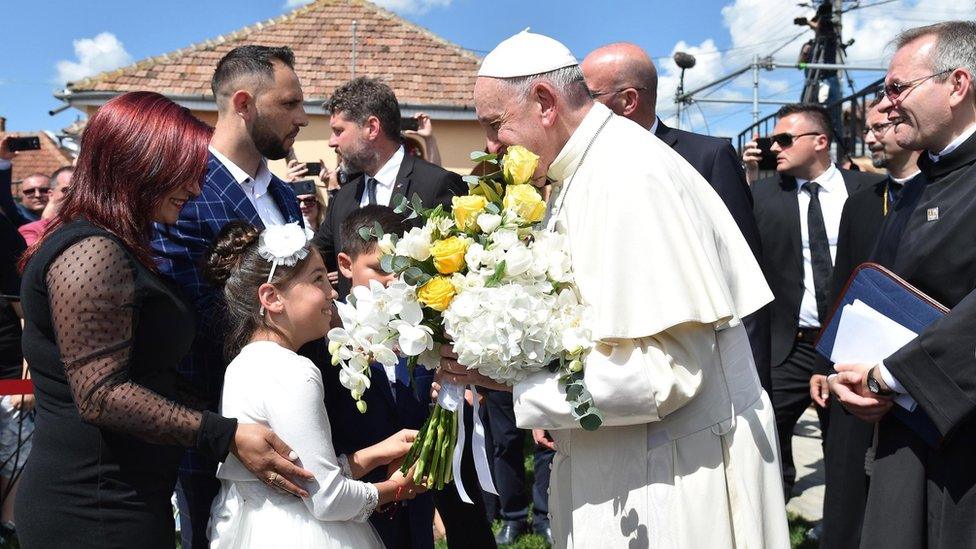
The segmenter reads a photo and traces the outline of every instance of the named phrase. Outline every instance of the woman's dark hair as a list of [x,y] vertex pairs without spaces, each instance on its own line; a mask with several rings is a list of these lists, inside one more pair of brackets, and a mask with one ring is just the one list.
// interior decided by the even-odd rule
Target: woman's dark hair
[[[250,340],[254,332],[260,328],[276,332],[275,328],[267,323],[267,317],[263,315],[258,297],[258,288],[267,281],[273,263],[258,254],[260,230],[245,221],[231,221],[224,226],[218,234],[204,266],[204,274],[214,285],[223,287],[227,333],[224,345],[225,357],[232,360]],[[316,251],[313,246],[309,246],[309,254],[292,266],[278,265],[271,283],[278,288],[286,288],[302,270]]]
[[[83,134],[78,158],[72,181],[58,212],[46,229],[43,236],[51,234],[64,224],[82,218],[118,237],[137,259],[149,269],[156,270],[150,245],[153,218],[156,210],[169,194],[191,182],[201,183],[206,170],[208,144],[213,129],[193,116],[190,111],[157,93],[143,91],[126,93],[110,100],[91,117]],[[22,269],[44,241],[43,237],[26,251],[20,263]]]

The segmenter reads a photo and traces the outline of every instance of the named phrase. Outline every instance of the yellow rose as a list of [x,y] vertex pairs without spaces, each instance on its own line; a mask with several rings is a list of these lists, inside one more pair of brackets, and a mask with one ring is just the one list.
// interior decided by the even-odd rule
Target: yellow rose
[[467,240],[454,236],[446,239],[435,242],[431,245],[430,250],[436,270],[442,274],[450,274],[460,271],[465,265],[464,259],[468,246]]
[[467,231],[477,227],[477,216],[484,211],[488,203],[486,197],[475,195],[466,195],[452,198],[452,209],[455,222],[459,230],[463,231]]
[[518,185],[528,183],[532,178],[538,166],[539,157],[521,145],[508,148],[503,158],[503,175],[506,181],[510,185]]
[[507,209],[512,209],[521,217],[531,224],[540,221],[544,218],[546,210],[546,205],[536,189],[530,185],[526,184],[520,185],[509,185],[506,189],[505,195],[503,201],[503,206]]
[[417,296],[419,301],[426,306],[434,310],[442,312],[448,308],[456,293],[455,289],[449,278],[442,276],[437,276],[432,278],[418,290]]

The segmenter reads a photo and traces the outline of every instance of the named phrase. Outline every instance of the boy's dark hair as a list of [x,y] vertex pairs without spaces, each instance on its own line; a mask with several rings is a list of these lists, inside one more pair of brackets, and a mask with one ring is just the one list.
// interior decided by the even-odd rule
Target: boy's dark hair
[[828,143],[832,141],[834,136],[829,114],[824,106],[814,103],[797,103],[782,106],[776,113],[777,120],[793,114],[801,114],[814,123],[819,131],[826,135]]
[[401,236],[406,228],[406,219],[404,215],[396,213],[391,207],[376,205],[369,205],[352,212],[341,225],[340,232],[341,248],[339,252],[347,254],[354,261],[359,255],[371,253],[375,248],[377,244],[376,238],[363,239],[359,232],[364,227],[372,229],[378,221],[384,233],[391,233]]
[[393,141],[400,141],[400,122],[401,114],[396,96],[390,87],[376,79],[365,77],[358,77],[344,84],[333,92],[331,96],[323,105],[324,109],[331,114],[339,114],[360,125],[364,125],[370,116],[375,116],[379,121],[385,135]]
[[233,49],[224,56],[218,63],[212,78],[211,87],[215,100],[220,101],[222,96],[232,93],[225,88],[243,76],[256,75],[262,76],[264,80],[272,80],[274,76],[274,66],[273,61],[279,61],[294,70],[294,55],[290,47],[273,47],[257,45],[245,45]]

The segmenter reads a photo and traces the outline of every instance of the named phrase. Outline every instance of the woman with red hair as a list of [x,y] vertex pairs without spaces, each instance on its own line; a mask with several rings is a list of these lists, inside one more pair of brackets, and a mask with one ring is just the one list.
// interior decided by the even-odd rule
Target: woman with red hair
[[[205,170],[210,128],[192,116],[188,110],[153,92],[132,92],[108,101],[90,120],[83,137],[74,180],[59,211],[40,240],[25,253],[22,295],[26,324],[22,343],[35,387],[37,413],[32,455],[24,471],[15,513],[21,548],[89,547],[174,547],[174,524],[170,501],[183,448],[192,448],[221,462],[231,450],[259,478],[309,478],[309,474],[285,458],[291,451],[266,428],[195,409],[174,367],[191,346],[194,333],[192,308],[181,297],[177,288],[157,273],[149,244],[153,222],[175,224],[182,206],[198,194]],[[306,491],[281,479],[277,484],[303,496]]]

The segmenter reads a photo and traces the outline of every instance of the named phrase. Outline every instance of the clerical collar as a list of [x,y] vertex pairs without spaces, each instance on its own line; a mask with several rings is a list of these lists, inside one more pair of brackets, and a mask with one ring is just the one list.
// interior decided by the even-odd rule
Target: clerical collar
[[589,111],[551,164],[547,173],[547,177],[558,183],[571,176],[579,162],[591,139],[611,113],[610,109],[595,101]]
[[894,183],[900,185],[904,185],[908,181],[912,179],[921,173],[920,169],[915,171],[915,172],[908,176],[903,178],[897,178],[889,174],[889,179]]
[[971,137],[976,131],[976,123],[968,128],[939,153],[935,154],[928,152],[929,157],[933,162],[937,162],[946,155],[950,154]]
[[656,132],[660,124],[660,120],[659,118],[655,116],[655,119],[653,124],[649,130],[652,135],[656,135]]

